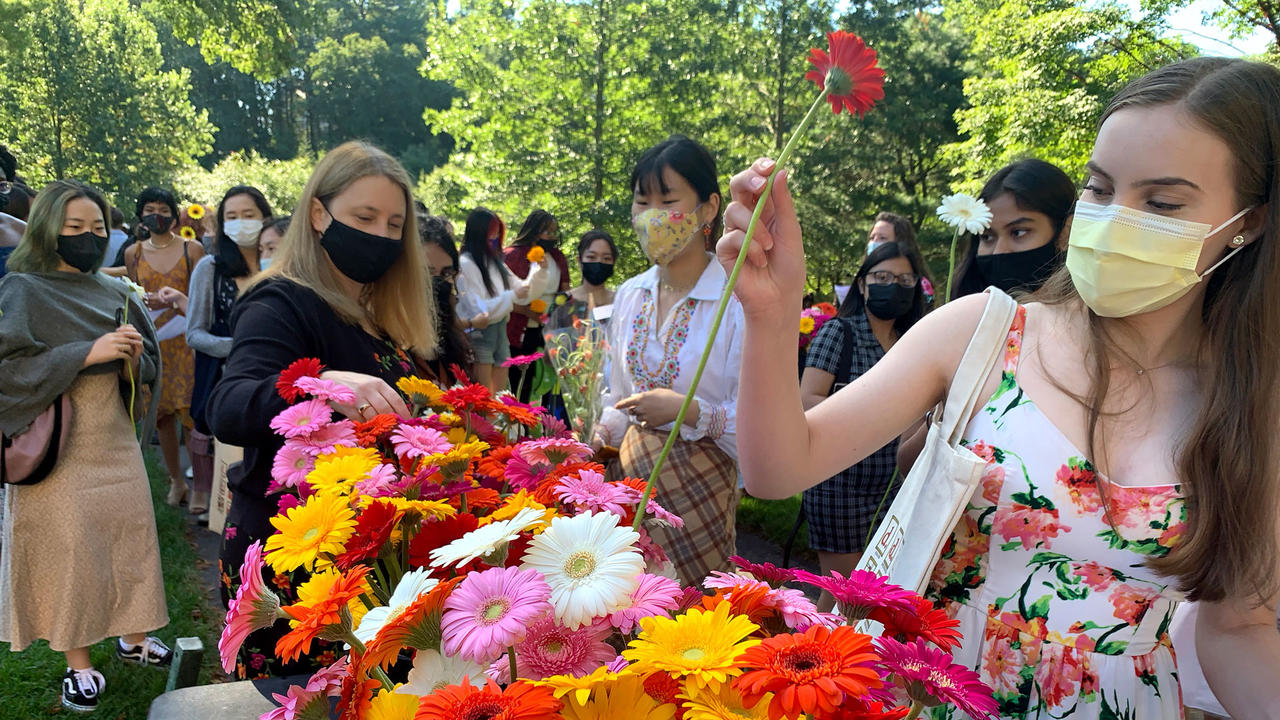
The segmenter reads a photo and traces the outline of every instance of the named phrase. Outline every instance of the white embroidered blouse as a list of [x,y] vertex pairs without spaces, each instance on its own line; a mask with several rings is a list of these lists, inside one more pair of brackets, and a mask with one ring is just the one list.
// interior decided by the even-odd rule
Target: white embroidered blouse
[[[610,360],[601,426],[602,438],[611,444],[620,443],[631,420],[629,414],[613,407],[615,403],[635,393],[660,388],[670,388],[682,394],[687,392],[713,323],[716,305],[728,278],[715,257],[710,257],[707,267],[687,297],[676,304],[658,328],[655,323],[659,278],[656,266],[626,281],[617,291],[608,330]],[[736,298],[731,298],[695,397],[699,411],[697,426],[683,425],[680,436],[687,441],[710,438],[736,461],[736,414],[744,321],[742,307]],[[670,422],[658,430],[670,431]]]

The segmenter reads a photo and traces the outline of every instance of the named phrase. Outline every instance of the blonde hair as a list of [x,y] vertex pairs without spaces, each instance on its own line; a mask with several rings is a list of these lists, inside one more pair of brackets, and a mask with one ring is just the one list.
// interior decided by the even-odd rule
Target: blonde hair
[[[430,278],[421,243],[417,242],[418,232],[408,174],[397,160],[382,150],[366,142],[352,140],[333,149],[317,164],[299,198],[294,217],[282,238],[271,266],[254,280],[254,284],[275,277],[281,277],[313,290],[344,320],[387,335],[400,347],[426,359],[433,358],[437,352],[438,336],[434,300],[429,292]],[[366,286],[359,301],[354,300],[343,292],[340,278],[319,241],[321,235],[311,226],[310,215],[313,199],[325,202],[346,190],[353,183],[368,176],[383,176],[399,186],[405,197],[405,219],[402,231],[403,250],[399,259],[382,277]]]

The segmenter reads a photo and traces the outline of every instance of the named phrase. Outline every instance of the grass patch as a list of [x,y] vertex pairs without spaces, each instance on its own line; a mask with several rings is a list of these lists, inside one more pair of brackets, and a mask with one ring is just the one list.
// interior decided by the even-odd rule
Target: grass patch
[[[764,537],[781,549],[791,535],[801,506],[801,494],[786,499],[773,501],[744,496],[740,502],[737,514],[737,522],[739,527],[749,530]],[[802,524],[795,538],[793,553],[809,553],[807,524]]]
[[[199,636],[206,647],[200,681],[208,682],[217,664],[217,640],[221,629],[220,614],[207,607],[197,568],[198,556],[188,535],[191,531],[183,510],[165,505],[168,482],[159,461],[148,451],[146,465],[151,484],[170,624],[155,634],[172,647],[177,637]],[[54,715],[76,716],[80,714],[64,710],[60,703],[60,682],[66,666],[62,653],[50,650],[45,642],[39,641],[20,653],[11,653],[7,642],[0,645],[0,718],[36,718]],[[114,657],[115,638],[109,638],[90,648],[93,665],[106,677],[106,688],[97,710],[91,717],[124,720],[140,720],[146,717],[151,701],[163,692],[168,676],[167,670],[127,665]]]

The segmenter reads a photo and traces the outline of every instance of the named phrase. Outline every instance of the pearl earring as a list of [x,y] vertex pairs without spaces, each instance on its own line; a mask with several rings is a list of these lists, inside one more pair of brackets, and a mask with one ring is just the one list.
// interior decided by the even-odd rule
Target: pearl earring
[[1244,235],[1236,235],[1231,241],[1231,245],[1235,247],[1239,247],[1243,245],[1245,241]]

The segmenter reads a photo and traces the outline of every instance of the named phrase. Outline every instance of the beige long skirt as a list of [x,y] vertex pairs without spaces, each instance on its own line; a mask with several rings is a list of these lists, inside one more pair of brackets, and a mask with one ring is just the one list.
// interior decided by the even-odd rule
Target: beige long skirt
[[37,485],[9,487],[5,494],[5,521],[0,549],[0,641],[11,643],[11,650],[20,651],[36,639],[46,639],[53,650],[63,651],[92,645],[108,637],[152,631],[168,624],[168,619],[150,488],[143,462],[114,374],[80,375],[70,388],[72,421],[67,444],[53,473]]

